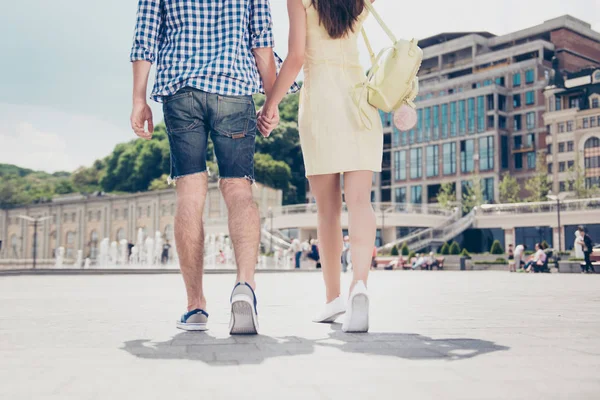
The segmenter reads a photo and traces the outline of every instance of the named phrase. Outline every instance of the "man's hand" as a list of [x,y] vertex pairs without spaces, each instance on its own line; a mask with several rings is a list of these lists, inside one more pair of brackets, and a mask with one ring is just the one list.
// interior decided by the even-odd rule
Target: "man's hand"
[[269,105],[267,102],[264,107],[257,113],[258,120],[257,122],[259,131],[265,138],[270,136],[271,132],[277,127],[280,121],[278,107]]
[[[134,102],[131,116],[130,120],[131,122],[131,126],[134,131],[136,135],[143,139],[150,140],[152,136],[154,128],[153,121],[153,117],[151,109],[147,103],[145,101],[141,102]],[[147,122],[147,131],[145,128]]]

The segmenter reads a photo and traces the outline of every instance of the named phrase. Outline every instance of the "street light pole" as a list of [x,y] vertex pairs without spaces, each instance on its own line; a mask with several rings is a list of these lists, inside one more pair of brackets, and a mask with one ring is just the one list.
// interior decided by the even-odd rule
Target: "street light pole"
[[562,243],[561,224],[560,213],[561,205],[561,201],[565,199],[567,197],[568,193],[564,192],[560,193],[557,195],[553,195],[551,190],[547,196],[547,198],[551,200],[556,201],[557,209],[558,234],[558,252],[562,252]]
[[385,226],[385,209],[383,205],[382,206],[382,221],[381,240],[381,246],[384,246],[385,244],[384,236]]
[[271,207],[269,207],[268,212],[270,220],[270,253],[273,253],[273,212]]
[[33,218],[28,216],[20,215],[17,217],[20,218],[29,222],[33,223],[34,230],[33,241],[33,249],[32,253],[33,261],[33,269],[36,269],[37,259],[37,232],[38,224],[41,222],[51,218],[52,217],[48,216],[40,218]]

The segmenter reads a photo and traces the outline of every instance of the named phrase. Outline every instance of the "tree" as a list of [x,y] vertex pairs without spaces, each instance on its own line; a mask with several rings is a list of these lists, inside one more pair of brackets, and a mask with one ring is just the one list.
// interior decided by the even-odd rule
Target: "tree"
[[402,246],[401,247],[401,253],[403,256],[407,256],[410,252],[409,248],[406,242],[403,242]]
[[155,179],[151,182],[149,186],[149,190],[153,191],[154,190],[161,190],[168,189],[169,187],[168,180],[169,176],[166,174],[164,174],[160,177]]
[[399,251],[397,246],[395,245],[394,245],[391,250],[390,255],[393,256],[397,256],[399,255]]
[[440,254],[445,255],[449,255],[450,253],[450,245],[449,247],[448,243],[444,243],[441,248],[440,250]]
[[505,173],[499,185],[499,195],[501,203],[515,203],[519,202],[520,185],[516,179],[508,173]]
[[449,250],[449,254],[451,255],[459,255],[461,251],[459,244],[455,241],[454,240],[450,246]]
[[268,154],[255,154],[254,158],[255,174],[257,180],[271,187],[284,190],[288,189],[291,178],[291,168],[284,162],[275,160]]
[[467,258],[471,258],[471,256],[469,252],[468,252],[466,248],[463,248],[461,252],[460,251],[460,255]]
[[567,182],[570,190],[573,191],[576,198],[587,198],[592,197],[598,194],[599,188],[595,185],[589,188],[586,183],[586,177],[584,169],[581,166],[577,157],[575,159],[574,166],[568,169],[568,175]]
[[536,169],[534,175],[526,181],[525,188],[529,192],[529,197],[527,197],[527,201],[532,202],[539,202],[547,200],[547,195],[550,189],[550,184],[548,178],[547,171],[546,158],[542,152],[537,154]]
[[463,212],[468,213],[476,207],[480,206],[484,203],[483,194],[483,190],[481,178],[477,175],[474,175],[472,180],[466,187],[465,193],[463,193],[463,200],[462,202]]
[[416,257],[416,253],[413,251],[412,251],[408,254],[407,258],[410,263],[410,260]]
[[500,240],[494,240],[491,247],[490,252],[492,254],[500,255],[498,254],[504,254],[504,250],[501,245],[499,241]]
[[437,199],[438,203],[442,208],[447,209],[453,209],[456,202],[456,194],[454,190],[454,183],[448,182],[441,185],[439,192],[438,190]]

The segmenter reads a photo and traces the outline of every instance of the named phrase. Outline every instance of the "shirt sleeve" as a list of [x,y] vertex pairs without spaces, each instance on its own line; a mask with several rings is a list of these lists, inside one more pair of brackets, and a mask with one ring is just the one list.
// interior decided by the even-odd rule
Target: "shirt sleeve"
[[160,30],[162,17],[161,8],[161,0],[139,0],[138,5],[137,18],[133,42],[130,57],[130,61],[147,61],[154,63],[156,59],[157,50],[160,37]]
[[269,0],[252,0],[252,6],[250,16],[250,28],[251,48],[275,47],[274,39],[271,10]]

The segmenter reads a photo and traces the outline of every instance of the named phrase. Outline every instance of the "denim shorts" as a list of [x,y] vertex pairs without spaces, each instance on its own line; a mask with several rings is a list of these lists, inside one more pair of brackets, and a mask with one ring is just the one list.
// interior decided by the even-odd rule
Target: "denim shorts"
[[193,88],[185,87],[175,94],[163,97],[163,111],[169,139],[171,155],[171,167],[170,180],[174,181],[182,177],[207,171],[206,159],[208,138],[210,133],[213,144],[221,179],[234,178],[244,178],[254,183],[254,159],[257,122],[255,107],[252,96],[226,96],[204,92]]

